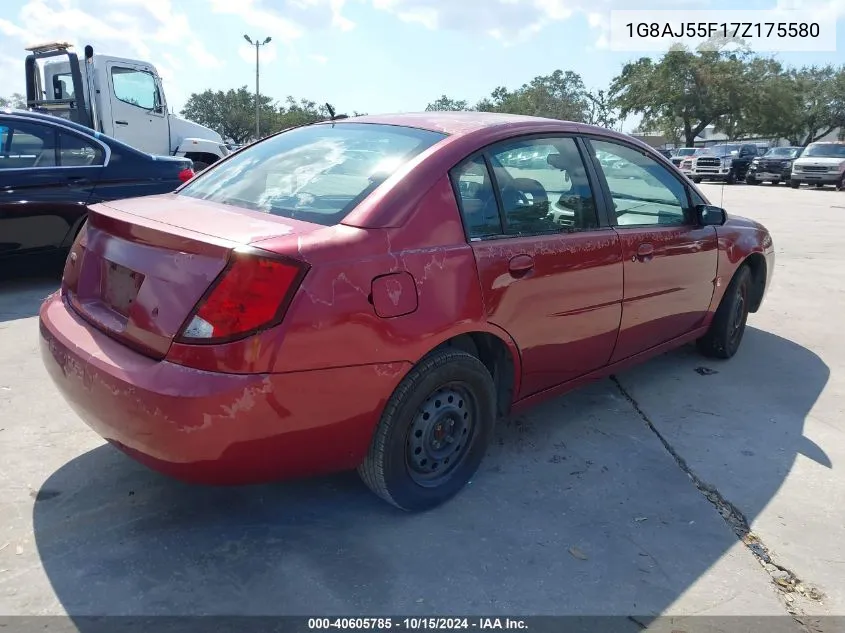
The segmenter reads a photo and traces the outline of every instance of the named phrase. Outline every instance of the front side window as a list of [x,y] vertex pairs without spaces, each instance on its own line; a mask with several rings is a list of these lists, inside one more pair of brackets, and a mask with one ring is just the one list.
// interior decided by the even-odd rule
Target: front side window
[[591,144],[594,149],[610,192],[617,225],[621,227],[651,225],[678,225],[686,223],[686,211],[689,205],[686,188],[662,164],[632,148],[614,142],[591,140]]
[[178,194],[186,196],[330,226],[338,223],[382,183],[407,162],[444,138],[444,134],[410,127],[356,123],[332,123],[311,125],[290,130],[256,143],[190,181]]
[[111,71],[115,97],[121,101],[152,111],[158,104],[158,94],[155,79],[151,73],[135,69],[114,67]]
[[13,121],[12,122],[0,124],[0,169],[11,169],[49,167],[56,166],[56,134],[53,128],[44,125]]

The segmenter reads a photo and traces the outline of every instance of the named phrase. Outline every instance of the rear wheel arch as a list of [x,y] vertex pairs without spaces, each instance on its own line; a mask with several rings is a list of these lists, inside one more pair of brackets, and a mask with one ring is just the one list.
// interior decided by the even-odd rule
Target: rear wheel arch
[[503,338],[489,332],[479,331],[471,331],[456,335],[440,343],[423,356],[424,358],[441,349],[457,349],[477,357],[487,369],[493,379],[496,388],[497,404],[496,411],[498,417],[504,417],[509,413],[517,392],[518,358],[514,358],[514,353],[518,354],[515,344],[506,342]]

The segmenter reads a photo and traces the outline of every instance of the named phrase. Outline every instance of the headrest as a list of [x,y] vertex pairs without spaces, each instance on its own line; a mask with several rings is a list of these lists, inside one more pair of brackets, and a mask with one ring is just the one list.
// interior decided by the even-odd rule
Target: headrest
[[547,163],[551,166],[557,169],[563,170],[567,168],[568,162],[562,154],[558,153],[551,153],[547,155]]

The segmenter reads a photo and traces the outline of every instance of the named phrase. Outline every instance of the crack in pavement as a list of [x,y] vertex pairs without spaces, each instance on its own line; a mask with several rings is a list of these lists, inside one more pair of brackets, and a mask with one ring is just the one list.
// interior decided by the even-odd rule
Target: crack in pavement
[[817,621],[810,621],[805,613],[795,602],[795,593],[818,603],[825,597],[819,589],[804,582],[791,570],[776,561],[770,551],[757,534],[752,531],[748,521],[741,510],[723,496],[716,487],[702,480],[692,469],[683,457],[679,455],[670,443],[660,432],[636,400],[621,383],[616,375],[611,375],[610,379],[622,395],[630,404],[682,470],[690,479],[698,490],[717,510],[725,522],[757,560],[770,577],[784,603],[785,608],[795,621],[808,631],[821,631]]

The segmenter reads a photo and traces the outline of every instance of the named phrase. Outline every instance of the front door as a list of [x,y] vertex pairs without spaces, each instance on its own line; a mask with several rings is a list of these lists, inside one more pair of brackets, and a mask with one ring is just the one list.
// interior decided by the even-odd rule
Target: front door
[[594,139],[590,141],[611,199],[612,217],[622,245],[625,281],[621,328],[612,361],[621,360],[687,333],[701,325],[707,313],[713,295],[718,255],[716,229],[711,226],[698,226],[694,219],[688,188],[676,175],[642,151],[620,143]]
[[111,100],[111,114],[114,137],[144,152],[159,155],[170,155],[169,124],[156,79],[152,72],[144,67],[121,63],[112,62],[108,64],[109,78],[112,87]]
[[465,161],[452,171],[467,232],[476,259],[488,320],[507,331],[521,350],[523,371],[519,398],[548,389],[605,365],[610,360],[620,324],[623,283],[620,239],[612,229],[599,223],[593,184],[588,177],[577,142],[568,136],[505,142]]

